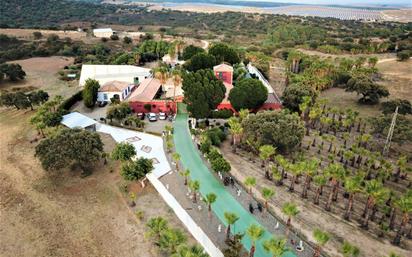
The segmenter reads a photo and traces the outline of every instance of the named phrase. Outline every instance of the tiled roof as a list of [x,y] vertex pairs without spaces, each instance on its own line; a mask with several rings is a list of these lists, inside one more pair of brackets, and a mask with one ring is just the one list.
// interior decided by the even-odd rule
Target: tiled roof
[[130,96],[128,101],[135,102],[147,102],[152,101],[161,86],[161,82],[158,79],[154,78],[148,78],[144,80],[143,80],[134,92],[132,92],[131,96]]
[[221,64],[213,67],[214,72],[215,71],[222,71],[222,72],[226,71],[233,72],[233,67],[227,64],[223,63]]
[[125,89],[131,84],[127,82],[117,81],[110,81],[106,83],[101,87],[99,88],[99,92],[121,92]]

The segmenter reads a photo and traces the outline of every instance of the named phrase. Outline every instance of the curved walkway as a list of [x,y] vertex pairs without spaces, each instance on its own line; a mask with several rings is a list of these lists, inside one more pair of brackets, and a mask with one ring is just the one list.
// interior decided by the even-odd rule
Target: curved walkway
[[[235,212],[240,218],[235,224],[233,231],[236,233],[240,232],[245,233],[246,229],[252,224],[259,224],[255,217],[242,207],[241,205],[225,188],[213,175],[206,166],[200,156],[192,141],[188,126],[188,115],[184,113],[179,113],[174,123],[174,141],[176,150],[181,156],[181,161],[185,169],[189,169],[191,178],[191,179],[200,181],[200,192],[203,197],[208,193],[212,192],[217,195],[217,201],[213,204],[212,208],[214,212],[223,224],[227,225],[224,216],[224,212]],[[262,246],[262,241],[273,237],[269,232],[265,232],[263,238],[256,243],[256,248],[255,257],[269,257],[271,255],[265,251]],[[242,241],[243,245],[249,250],[251,246],[251,241],[246,235]],[[288,252],[282,256],[285,257],[296,257],[292,252]]]

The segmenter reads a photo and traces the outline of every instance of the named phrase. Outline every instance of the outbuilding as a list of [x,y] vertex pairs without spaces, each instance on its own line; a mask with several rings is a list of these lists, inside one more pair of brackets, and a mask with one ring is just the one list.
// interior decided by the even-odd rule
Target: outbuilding
[[136,85],[127,82],[117,81],[109,81],[111,82],[107,82],[102,86],[100,87],[98,92],[97,99],[98,102],[111,102],[113,98],[114,99],[119,99],[117,100],[122,101],[126,99],[131,93],[135,86]]
[[79,128],[91,131],[96,131],[96,127],[97,121],[94,120],[80,113],[76,112],[73,112],[63,116],[61,123],[62,124],[67,127],[70,128],[74,129],[75,128]]
[[109,38],[113,35],[117,33],[110,28],[99,28],[97,29],[93,29],[93,34],[95,37],[102,38]]

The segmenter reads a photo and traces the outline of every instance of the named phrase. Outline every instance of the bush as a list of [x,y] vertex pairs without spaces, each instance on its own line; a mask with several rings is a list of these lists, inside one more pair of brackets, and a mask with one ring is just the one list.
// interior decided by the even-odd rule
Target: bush
[[110,39],[115,41],[118,40],[119,40],[119,36],[115,34],[114,34],[110,36]]
[[82,101],[83,97],[82,94],[82,90],[80,90],[80,91],[74,94],[70,97],[65,100],[60,104],[59,109],[69,111],[72,106],[76,103],[80,101]]
[[233,111],[225,108],[220,110],[214,111],[211,112],[210,118],[219,119],[227,119],[233,116]]
[[398,62],[399,61],[405,61],[409,59],[412,55],[412,51],[406,50],[404,50],[397,53]]
[[398,113],[401,114],[412,114],[412,106],[410,101],[403,99],[394,99],[396,100],[392,100],[382,103],[382,110],[383,114],[391,114],[396,111],[395,110],[398,105],[399,109],[398,107]]
[[220,145],[222,141],[226,139],[226,134],[219,128],[212,128],[214,129],[210,129],[205,132],[206,136],[210,139],[211,144],[215,146],[219,146]]

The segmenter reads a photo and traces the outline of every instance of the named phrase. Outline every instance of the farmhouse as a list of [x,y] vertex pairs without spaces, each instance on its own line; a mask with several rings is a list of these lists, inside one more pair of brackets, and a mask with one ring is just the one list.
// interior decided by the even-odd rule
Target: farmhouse
[[102,38],[108,38],[113,35],[117,33],[110,28],[99,28],[97,29],[93,29],[93,34],[95,37]]
[[115,81],[119,81],[137,85],[141,81],[152,76],[150,69],[146,68],[129,65],[95,65],[84,64],[82,67],[79,83],[80,86],[84,86],[86,80],[90,78],[98,81],[101,86],[108,82]]
[[114,99],[117,99],[121,101],[125,100],[131,93],[135,86],[135,84],[132,84],[128,82],[116,81],[110,81],[108,82],[107,82],[102,86],[99,89],[97,97],[97,101],[102,102],[111,102],[113,98]]
[[147,78],[141,82],[139,86],[134,90],[128,100],[133,111],[137,113],[144,112],[165,112],[167,113],[176,111],[176,104],[170,99],[158,99],[165,93],[163,88],[165,88],[159,80],[155,78]]
[[[223,63],[216,66],[213,69],[215,76],[220,80],[221,80],[226,88],[226,93],[225,97],[221,103],[217,107],[218,110],[225,109],[229,109],[235,111],[232,106],[228,98],[230,91],[233,87],[233,67],[227,64]],[[247,67],[248,77],[252,75],[261,81],[268,91],[268,97],[264,104],[258,110],[273,110],[281,108],[281,102],[279,98],[269,83],[260,72],[258,69],[249,63]]]

